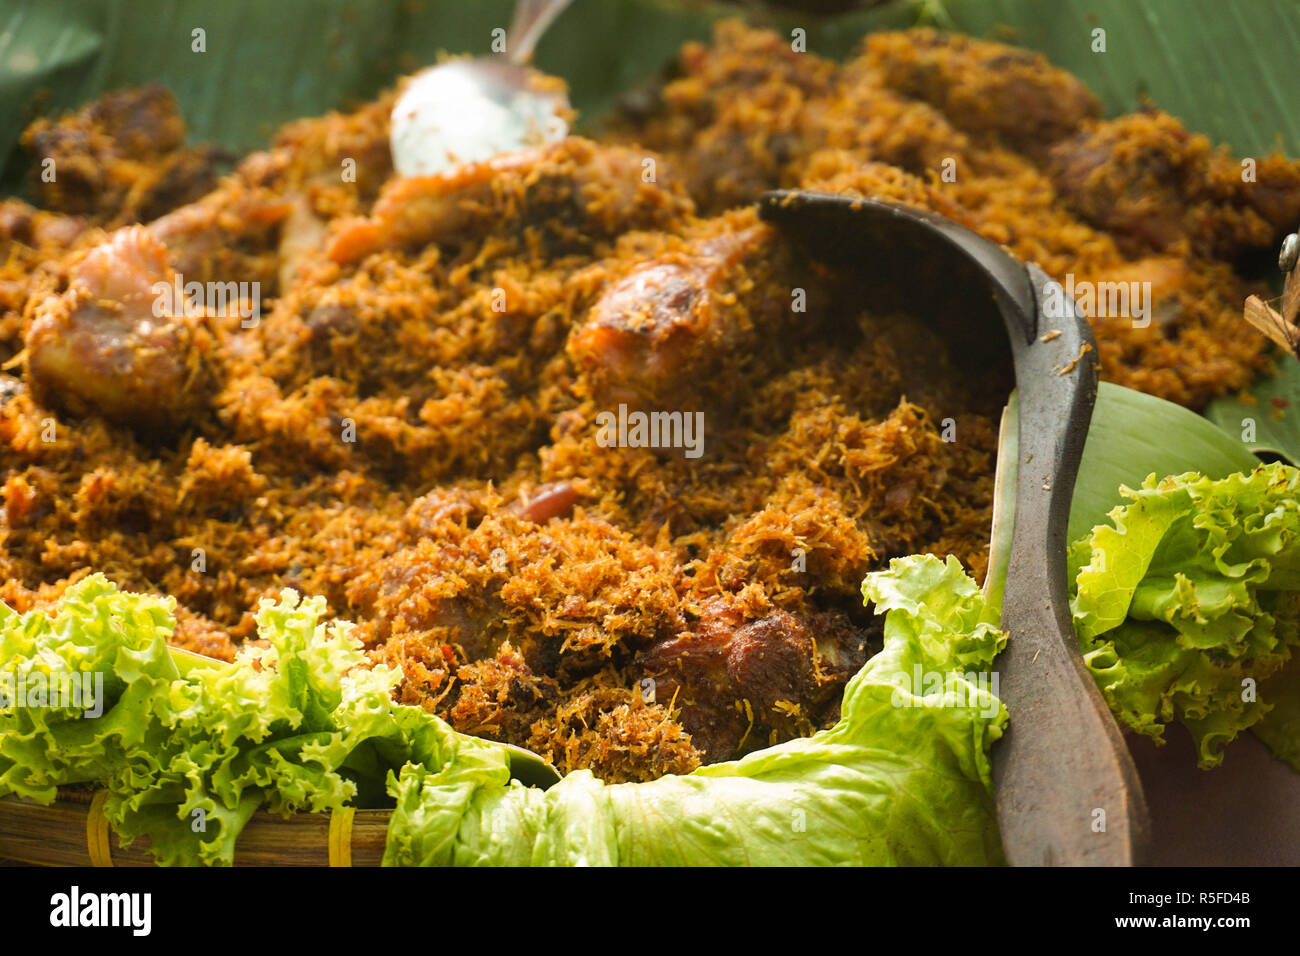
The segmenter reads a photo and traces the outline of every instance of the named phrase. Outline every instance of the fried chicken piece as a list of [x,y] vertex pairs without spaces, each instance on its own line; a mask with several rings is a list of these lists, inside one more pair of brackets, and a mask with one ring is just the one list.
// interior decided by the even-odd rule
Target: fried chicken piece
[[[243,297],[244,289],[255,299],[275,294],[277,265],[276,232],[294,204],[273,194],[263,183],[275,174],[275,159],[253,157],[211,193],[144,226],[127,226],[108,235],[100,244],[59,264],[53,273],[67,272],[68,289],[60,294],[48,285],[27,300],[24,338],[28,373],[34,395],[43,403],[81,415],[93,414],[164,439],[208,412],[222,375],[221,329],[259,320]],[[222,300],[196,305],[175,301],[174,286],[185,288],[200,282]]]
[[1086,123],[1081,131],[1051,148],[1047,168],[1063,200],[1083,219],[1114,234],[1120,249],[1132,258],[1163,252],[1185,238],[1198,253],[1230,260],[1244,249],[1272,247],[1300,216],[1300,164],[1275,155],[1258,163],[1255,182],[1243,182],[1241,165],[1224,149],[1214,150],[1206,136],[1189,133],[1181,122],[1161,112],[1153,111]]
[[340,264],[354,264],[381,250],[465,241],[493,232],[523,235],[524,241],[554,253],[590,248],[593,239],[608,238],[631,229],[670,228],[691,206],[678,189],[645,180],[645,152],[602,146],[574,136],[560,143],[508,153],[484,162],[461,165],[432,176],[393,178],[385,187],[369,218],[346,221],[329,237],[328,256]]
[[[78,111],[56,120],[41,119],[28,126],[20,142],[36,159],[30,183],[40,204],[56,212],[88,216],[108,228],[135,222],[147,222],[210,191],[217,182],[216,168],[225,155],[213,146],[185,147],[185,126],[173,94],[158,83],[109,92]],[[53,177],[42,175],[47,168],[53,171]]]
[[822,724],[827,706],[847,679],[866,661],[866,639],[842,617],[826,614],[803,618],[780,609],[746,623],[738,606],[718,597],[705,603],[692,629],[652,645],[638,660],[646,675],[655,682],[656,700],[671,701],[681,710],[680,720],[708,764],[783,740],[810,733]]
[[280,227],[292,214],[297,200],[279,195],[264,181],[274,176],[271,168],[263,169],[255,156],[204,198],[181,207],[147,225],[150,235],[166,248],[168,260],[186,282],[257,282],[260,298],[267,299],[278,293]]
[[1100,115],[1100,104],[1083,83],[1069,73],[1051,66],[1043,56],[1023,49],[929,29],[869,34],[864,45],[864,63],[878,71],[884,86],[922,100],[941,110],[958,128],[978,136],[992,136],[1029,155],[1040,156],[1053,144],[1075,131],[1083,120]]
[[119,229],[108,241],[92,250],[73,271],[69,289],[60,296],[49,296],[35,306],[25,337],[26,374],[34,395],[41,403],[81,415],[94,414],[154,437],[166,436],[204,413],[217,385],[212,355],[216,342],[203,317],[175,311],[160,313],[155,307],[157,282],[170,289],[173,277],[164,247],[141,226]]
[[598,392],[613,398],[660,400],[696,390],[693,386],[726,358],[771,332],[788,313],[791,282],[774,295],[770,286],[783,261],[782,247],[772,228],[758,223],[750,210],[721,217],[715,230],[672,246],[668,252],[634,267],[626,276],[608,286],[570,338],[566,351],[579,369],[591,376]]

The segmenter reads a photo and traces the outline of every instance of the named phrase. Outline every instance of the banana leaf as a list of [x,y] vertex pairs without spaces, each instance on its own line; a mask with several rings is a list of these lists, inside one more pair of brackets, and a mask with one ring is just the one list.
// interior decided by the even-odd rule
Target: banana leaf
[[1211,403],[1204,414],[1230,435],[1237,436],[1249,451],[1283,458],[1294,464],[1300,464],[1300,362],[1287,355],[1279,363],[1277,373],[1261,380],[1243,394],[1224,396]]
[[[445,52],[487,54],[493,29],[509,24],[512,0],[170,0],[2,0],[0,18],[0,191],[18,191],[26,164],[16,141],[32,117],[67,112],[108,89],[157,80],[176,93],[196,141],[211,141],[236,152],[257,148],[282,122],[359,102]],[[657,73],[685,40],[706,38],[717,19],[741,14],[785,32],[803,27],[809,51],[838,58],[849,54],[866,31],[929,23],[1039,49],[1093,87],[1110,113],[1132,110],[1146,99],[1182,118],[1192,128],[1249,155],[1280,148],[1300,154],[1300,112],[1293,108],[1294,51],[1300,47],[1300,7],[1291,0],[1012,0],[905,0],[860,4],[831,17],[771,10],[757,3],[675,2],[664,0],[576,0],[539,45],[537,65],[568,80],[574,104],[588,123],[609,110],[619,96]],[[1095,29],[1106,30],[1106,53],[1092,53]],[[203,30],[203,52],[196,52],[196,30]]]
[[[1214,479],[1252,470],[1258,462],[1249,450],[1205,418],[1171,402],[1110,383],[1101,382],[1072,499],[1066,542],[1074,542],[1105,521],[1111,509],[1123,502],[1120,486],[1138,487],[1151,474],[1161,478],[1193,471]],[[1000,606],[1013,531],[1018,457],[1018,401],[1013,393],[1004,413],[1000,431],[991,553],[985,591],[990,600]]]

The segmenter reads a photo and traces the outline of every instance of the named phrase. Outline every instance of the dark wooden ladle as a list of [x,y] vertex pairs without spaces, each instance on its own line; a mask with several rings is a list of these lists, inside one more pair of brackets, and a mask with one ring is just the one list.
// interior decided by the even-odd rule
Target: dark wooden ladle
[[1116,724],[1081,659],[1069,609],[1066,570],[1066,532],[1071,500],[1097,391],[1096,346],[1088,322],[1067,299],[1067,316],[1044,316],[1041,296],[1051,279],[1036,266],[1022,264],[996,244],[937,214],[891,203],[804,191],[775,191],[761,197],[759,211],[813,259],[851,275],[882,296],[879,302],[906,309],[943,333],[957,359],[1005,368],[1008,342],[1018,397],[1018,461],[1015,511],[1001,622],[1010,639],[999,660],[1000,696],[1010,712],[1009,732],[992,748],[999,823],[1007,859],[1014,865],[1133,865],[1143,861],[1149,830],[1146,806],[1135,768]]

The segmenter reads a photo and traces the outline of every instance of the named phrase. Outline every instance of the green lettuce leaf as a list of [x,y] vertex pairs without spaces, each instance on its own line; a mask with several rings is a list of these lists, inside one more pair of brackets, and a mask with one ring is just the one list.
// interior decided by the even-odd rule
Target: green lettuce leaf
[[1261,722],[1280,695],[1262,693],[1259,684],[1284,668],[1300,639],[1300,471],[1277,463],[1217,480],[1190,473],[1158,480],[1152,475],[1137,489],[1120,489],[1130,503],[1113,509],[1110,525],[1100,525],[1071,546],[1072,610],[1085,661],[1115,714],[1132,729],[1162,741],[1164,725],[1176,720],[1187,726],[1196,741],[1200,766],[1210,768],[1222,762],[1222,748],[1240,732]]
[[392,702],[396,673],[369,665],[345,623],[323,624],[324,602],[285,591],[278,602],[264,601],[256,623],[266,646],[244,648],[232,666],[179,670],[165,644],[175,625],[170,599],[123,593],[98,574],[70,587],[54,612],[19,615],[0,604],[0,652],[15,685],[37,675],[100,674],[104,683],[98,713],[48,700],[4,699],[0,708],[0,792],[51,803],[59,786],[81,783],[109,790],[104,813],[125,842],[146,834],[162,864],[231,864],[240,830],[259,807],[286,814],[395,800],[384,862],[411,865],[501,865],[977,864],[1002,861],[988,753],[1008,719],[989,670],[1005,639],[978,589],[955,560],[920,556],[893,561],[889,570],[867,576],[862,593],[885,618],[885,647],[848,683],[840,723],[827,731],[682,776],[641,784],[606,785],[586,772],[574,773],[546,792],[511,779],[510,753],[499,745],[458,734],[431,713]]
[[989,751],[1008,719],[988,670],[1006,641],[979,590],[955,559],[916,556],[892,561],[889,570],[867,576],[863,594],[885,616],[884,647],[847,685],[841,719],[833,728],[725,763],[646,783],[606,785],[585,771],[572,773],[545,793],[508,782],[504,770],[466,749],[448,766],[407,765],[390,783],[398,805],[391,819],[385,863],[407,865],[702,865],[979,864],[1003,861],[992,791]]
[[[165,745],[165,728],[157,711],[167,709],[169,688],[179,675],[165,646],[174,625],[169,601],[121,593],[97,574],[68,589],[60,604],[60,612],[54,619],[40,612],[22,616],[0,603],[0,677],[8,689],[0,703],[0,793],[13,793],[46,803],[55,800],[57,785],[95,782],[136,772],[128,753],[157,751]],[[74,680],[93,687],[98,677],[103,699],[82,702],[82,707],[50,706],[54,702],[32,698],[31,687]],[[83,720],[83,713],[102,710],[101,716]]]
[[38,611],[23,616],[0,604],[0,671],[15,687],[31,685],[39,676],[99,675],[103,685],[102,713],[25,698],[0,700],[0,789],[49,804],[63,785],[86,784],[109,790],[104,813],[125,842],[147,835],[156,858],[163,864],[231,864],[238,834],[260,806],[275,812],[322,811],[383,800],[386,775],[409,762],[462,768],[474,762],[509,776],[509,759],[504,748],[462,736],[424,710],[395,704],[389,694],[399,675],[386,668],[370,666],[346,623],[321,624],[326,602],[283,591],[278,602],[264,601],[257,616],[258,634],[268,646],[243,648],[232,666],[178,671],[165,642],[174,629],[173,600],[120,592],[100,574],[70,587],[51,616]]

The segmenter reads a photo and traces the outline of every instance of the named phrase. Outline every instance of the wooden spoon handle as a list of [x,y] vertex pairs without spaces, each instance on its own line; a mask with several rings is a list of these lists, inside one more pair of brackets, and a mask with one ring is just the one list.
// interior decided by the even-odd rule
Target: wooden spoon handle
[[1147,814],[1138,775],[1117,726],[1078,652],[1068,601],[1066,573],[1066,533],[1070,504],[1097,389],[1095,342],[1083,317],[1056,320],[1040,317],[1039,305],[1048,277],[1032,265],[1027,269],[1034,301],[1030,315],[1039,317],[1029,341],[1015,343],[1019,440],[1015,521],[1001,621],[1010,638],[1000,661],[1001,696],[1011,715],[1008,733],[994,748],[995,784],[1003,841],[1010,863],[1018,865],[1133,865],[1140,862],[1147,842]]

